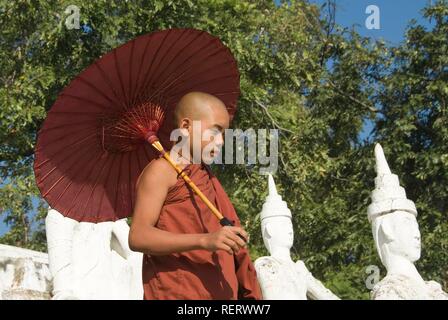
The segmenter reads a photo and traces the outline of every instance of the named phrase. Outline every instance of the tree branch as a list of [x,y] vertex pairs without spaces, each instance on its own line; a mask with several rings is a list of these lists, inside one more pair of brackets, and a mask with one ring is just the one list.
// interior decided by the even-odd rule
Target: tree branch
[[381,111],[372,106],[370,106],[352,96],[344,92],[337,87],[337,85],[330,80],[328,80],[328,82],[330,85],[338,94],[347,98],[353,102],[354,102],[360,105],[366,109],[370,111],[375,113],[379,113]]
[[258,106],[260,106],[269,118],[270,119],[273,126],[278,129],[282,131],[288,132],[289,133],[294,134],[294,132],[279,125],[272,116],[269,112],[266,106],[260,102],[256,100],[257,101],[255,101]]

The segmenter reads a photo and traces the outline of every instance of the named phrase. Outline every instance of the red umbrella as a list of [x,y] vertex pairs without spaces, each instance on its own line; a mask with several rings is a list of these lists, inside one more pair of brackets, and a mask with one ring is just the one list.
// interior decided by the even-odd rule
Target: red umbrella
[[[107,53],[82,72],[63,90],[50,110],[38,136],[35,152],[34,172],[40,192],[52,208],[77,221],[95,222],[112,221],[132,215],[134,203],[136,181],[143,168],[159,154],[151,145],[163,152],[161,147],[169,144],[169,135],[173,127],[172,114],[177,103],[184,94],[193,91],[205,92],[220,98],[225,104],[232,119],[236,111],[236,105],[239,94],[239,74],[236,62],[229,49],[222,44],[220,40],[203,31],[192,29],[170,29],[141,36]],[[217,210],[209,203],[213,212],[221,219]]]

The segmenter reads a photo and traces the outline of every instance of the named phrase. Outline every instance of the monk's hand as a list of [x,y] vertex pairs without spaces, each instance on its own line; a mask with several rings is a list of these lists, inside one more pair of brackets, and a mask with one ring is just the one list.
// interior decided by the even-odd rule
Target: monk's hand
[[202,243],[202,247],[207,250],[211,251],[224,250],[230,254],[237,253],[241,248],[246,247],[246,243],[239,237],[240,234],[243,238],[248,239],[248,235],[245,230],[239,227],[229,226],[224,226],[219,230],[215,232],[206,234],[203,239]]

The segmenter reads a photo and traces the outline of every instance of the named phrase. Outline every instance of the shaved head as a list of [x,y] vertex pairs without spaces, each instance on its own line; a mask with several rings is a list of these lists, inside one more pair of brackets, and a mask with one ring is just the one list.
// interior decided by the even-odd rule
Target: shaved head
[[[177,128],[182,130],[182,134],[178,136],[178,143],[185,136],[189,137],[183,142],[188,142],[190,155],[192,155],[195,162],[198,163],[201,159],[207,163],[220,153],[220,149],[224,142],[224,132],[229,126],[230,116],[224,103],[218,98],[210,94],[201,92],[190,92],[182,97],[178,103],[174,112],[174,121]],[[183,152],[184,155],[189,151]],[[195,140],[200,143],[194,143]]]
[[221,114],[226,113],[228,117],[227,109],[224,103],[218,98],[210,94],[202,92],[191,92],[186,94],[182,97],[178,103],[174,112],[174,120],[177,125],[180,125],[180,121],[185,118],[188,118],[192,120],[202,120],[206,117],[212,113],[216,112]]

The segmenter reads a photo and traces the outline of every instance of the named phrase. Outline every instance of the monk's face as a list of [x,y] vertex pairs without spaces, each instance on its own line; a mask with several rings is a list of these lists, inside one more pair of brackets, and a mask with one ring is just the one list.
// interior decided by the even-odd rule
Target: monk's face
[[224,143],[224,130],[229,127],[229,115],[225,105],[221,100],[214,96],[203,92],[190,92],[183,96],[180,100],[174,112],[174,118],[182,134],[182,154],[184,158],[188,152],[189,154],[188,162],[199,163],[203,162],[209,165],[218,156]]
[[204,163],[209,164],[217,157],[219,156],[224,144],[224,132],[229,126],[229,115],[224,105],[219,101],[208,101],[209,107],[206,111],[201,114],[199,121],[196,121],[191,129],[190,150],[195,162],[203,161]]

